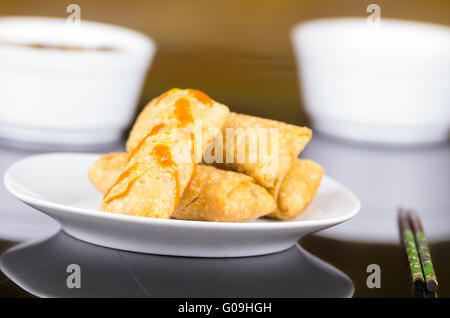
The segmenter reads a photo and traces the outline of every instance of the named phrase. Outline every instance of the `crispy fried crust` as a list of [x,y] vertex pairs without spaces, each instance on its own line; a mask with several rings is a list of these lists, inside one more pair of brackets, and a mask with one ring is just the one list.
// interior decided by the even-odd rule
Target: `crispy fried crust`
[[[251,220],[267,214],[275,210],[276,206],[275,201],[263,187],[255,183],[251,177],[239,173],[217,169],[211,166],[199,165],[196,173],[190,185],[185,189],[177,209],[172,217],[179,219],[232,222],[242,222]],[[104,175],[120,175],[125,168],[128,153],[115,153],[102,156],[90,169],[90,173],[98,177],[89,179],[101,193],[107,190],[114,181]],[[144,198],[148,195],[145,191],[137,193]]]
[[96,187],[98,191],[104,194],[114,183],[118,178],[125,168],[128,158],[128,153],[123,153],[116,152],[104,155],[95,162],[90,169],[88,173],[88,177],[92,184]]
[[170,218],[177,206],[183,192],[193,176],[196,165],[192,160],[193,143],[189,132],[183,129],[164,129],[145,138],[142,142],[129,157],[125,169],[104,196],[100,210],[108,212],[158,218]]
[[[175,88],[150,101],[137,118],[126,143],[126,148],[129,153],[133,151],[143,137],[156,125],[163,123],[169,128],[186,127],[193,131],[193,120],[202,122],[202,149],[196,150],[196,160],[200,162],[203,151],[209,143],[213,140],[217,133],[223,126],[229,113],[228,107],[216,102],[200,91],[189,89],[183,90]],[[190,114],[186,112],[177,112],[176,102],[182,99],[186,100],[190,105]]]
[[197,172],[190,185],[185,191],[178,207],[173,217],[179,219],[208,221],[231,222],[243,222],[252,220],[265,215],[275,210],[276,206],[274,199],[271,196],[264,188],[256,183],[253,178],[243,174],[219,169],[211,166],[199,165]]
[[282,182],[278,193],[277,204],[278,207],[276,211],[267,216],[283,220],[294,218],[304,211],[316,195],[318,189],[320,185],[321,179],[324,173],[324,169],[319,164],[307,159],[295,159]]
[[[215,163],[216,166],[223,169],[228,169],[244,173],[252,177],[259,183],[265,187],[275,196],[280,183],[286,174],[295,158],[299,155],[311,138],[312,132],[309,128],[292,125],[277,121],[246,115],[231,112],[227,119],[222,131],[224,138],[224,163]],[[250,147],[250,141],[246,140],[245,145],[245,157],[247,161],[239,164],[237,148],[237,141],[230,140],[230,135],[227,136],[227,128],[244,129],[246,134],[251,129],[267,128],[268,133],[266,137],[261,137],[262,135],[258,133],[258,142],[264,142],[271,143],[272,133],[269,129],[273,128],[277,129],[278,137],[278,146],[272,145],[268,147],[269,151],[262,151],[258,148]],[[226,163],[227,156],[234,158],[233,163]],[[258,160],[253,163],[249,163],[252,156]],[[230,142],[235,144],[234,149],[229,147]]]

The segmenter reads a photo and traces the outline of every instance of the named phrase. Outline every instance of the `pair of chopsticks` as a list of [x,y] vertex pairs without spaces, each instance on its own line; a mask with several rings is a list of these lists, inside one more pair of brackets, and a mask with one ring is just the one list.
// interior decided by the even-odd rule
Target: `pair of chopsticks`
[[421,222],[417,214],[413,211],[400,208],[398,211],[401,236],[409,264],[414,291],[414,297],[428,297],[432,298],[437,297],[436,292],[438,284],[434,270],[428,245]]

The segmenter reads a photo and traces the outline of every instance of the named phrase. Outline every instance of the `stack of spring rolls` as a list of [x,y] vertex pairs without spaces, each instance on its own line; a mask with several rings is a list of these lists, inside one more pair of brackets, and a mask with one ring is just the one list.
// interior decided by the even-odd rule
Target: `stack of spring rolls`
[[96,161],[89,170],[88,177],[97,189],[104,194],[100,210],[107,212],[158,218],[172,218],[190,220],[233,222],[244,222],[265,216],[282,220],[292,219],[303,212],[316,195],[324,171],[321,166],[310,160],[297,158],[311,138],[312,133],[310,129],[271,120],[230,112],[228,107],[213,100],[201,91],[189,89],[172,89],[151,101],[139,115],[131,131],[126,144],[127,152],[106,154]]

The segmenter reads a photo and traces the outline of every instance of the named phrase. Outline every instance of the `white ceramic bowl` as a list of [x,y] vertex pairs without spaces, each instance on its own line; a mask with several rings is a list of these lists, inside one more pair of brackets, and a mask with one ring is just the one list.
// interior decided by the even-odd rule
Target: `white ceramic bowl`
[[[94,22],[81,21],[80,26],[68,25],[65,19],[24,17],[0,18],[0,138],[21,146],[25,144],[87,148],[97,145],[114,142],[120,137],[123,130],[132,120],[145,77],[156,49],[154,42],[145,35],[125,28]],[[29,48],[25,44],[41,44],[53,46],[61,45],[92,48],[88,51]],[[115,48],[115,50],[92,50],[101,47]]]
[[437,25],[386,19],[382,18],[379,25],[369,25],[363,18],[337,18],[312,21],[297,25],[293,30],[292,35],[302,87],[305,108],[312,120],[314,127],[323,132],[335,136],[361,141],[400,144],[435,142],[447,140],[450,130],[450,28]]

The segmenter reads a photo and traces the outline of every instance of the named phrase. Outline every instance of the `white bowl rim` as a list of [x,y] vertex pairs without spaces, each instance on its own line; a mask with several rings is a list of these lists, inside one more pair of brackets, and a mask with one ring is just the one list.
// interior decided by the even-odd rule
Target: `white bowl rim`
[[[346,17],[327,17],[312,19],[308,19],[301,22],[295,24],[291,29],[291,33],[297,32],[297,30],[303,27],[308,26],[321,26],[329,24],[338,22],[339,23],[356,23],[363,22],[367,21],[367,17],[354,17],[350,16]],[[450,26],[441,23],[437,23],[428,21],[422,21],[410,19],[388,18],[381,17],[381,23],[387,22],[387,24],[396,25],[408,25],[420,27],[423,26],[433,28],[437,30],[448,32],[450,31]]]
[[[109,54],[112,52],[100,51],[82,51],[84,52],[74,51],[44,50],[31,50],[27,47],[4,45],[0,43],[0,48],[3,52],[6,49],[10,50],[15,53],[19,53],[26,54],[30,53],[34,56],[55,56],[59,58],[73,58],[76,56],[81,56],[84,58],[97,58],[99,57],[103,59],[108,58],[122,57],[130,55],[143,54],[152,54],[156,51],[157,47],[156,41],[151,37],[144,33],[128,27],[97,21],[82,19],[82,25],[88,28],[95,28],[97,27],[106,28],[111,32],[120,31],[132,36],[133,38],[133,42],[138,44],[139,50],[129,47],[125,48],[127,49],[119,52],[123,54]],[[61,25],[66,23],[66,18],[47,16],[24,16],[19,15],[15,16],[0,16],[0,28],[4,22],[5,24],[18,22],[29,23],[35,23],[40,21],[54,23],[61,23]]]
[[[307,20],[294,25],[291,29],[290,34],[291,42],[297,50],[315,52],[310,54],[324,56],[335,56],[351,54],[363,54],[367,57],[377,56],[390,57],[394,55],[400,58],[399,62],[403,61],[403,56],[414,57],[422,60],[428,57],[428,61],[432,62],[434,58],[446,59],[450,53],[450,27],[442,24],[400,19],[382,18],[379,25],[367,25],[367,18],[359,17],[333,17]],[[356,27],[368,26],[365,29]]]

